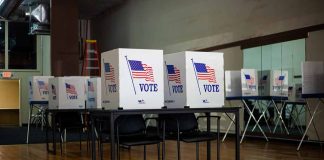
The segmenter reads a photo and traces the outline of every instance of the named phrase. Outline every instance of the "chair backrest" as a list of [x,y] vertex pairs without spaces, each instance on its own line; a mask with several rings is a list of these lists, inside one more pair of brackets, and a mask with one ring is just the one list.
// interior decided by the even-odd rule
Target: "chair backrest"
[[57,122],[58,122],[59,127],[64,128],[68,128],[81,127],[82,125],[82,117],[80,113],[81,112],[77,112],[73,111],[75,112],[60,112],[55,115],[56,121]]
[[[159,117],[163,123],[164,120],[165,122],[165,131],[168,132],[177,132],[177,120],[179,123],[179,131],[181,132],[185,132],[194,130],[198,128],[198,123],[196,117],[194,113],[184,113],[182,114],[160,114]],[[160,127],[162,127],[162,123],[161,122]]]
[[116,123],[118,127],[118,131],[120,135],[131,134],[135,134],[144,132],[146,127],[145,122],[145,121],[142,115],[121,115],[116,119]]
[[106,133],[110,133],[110,117],[108,116],[103,116],[101,117],[97,117],[97,119],[95,121],[95,127],[101,131],[99,132]]

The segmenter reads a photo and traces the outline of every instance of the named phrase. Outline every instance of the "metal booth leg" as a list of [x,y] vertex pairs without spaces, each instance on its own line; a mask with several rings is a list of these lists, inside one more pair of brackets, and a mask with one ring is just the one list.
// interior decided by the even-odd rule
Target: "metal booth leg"
[[[317,103],[314,112],[313,110],[313,114],[309,113],[311,114],[311,118],[306,128],[301,140],[300,141],[300,142],[297,148],[297,151],[299,151],[302,143],[306,135],[311,124],[312,122],[314,126],[313,119],[316,113],[320,103],[321,103],[321,101],[317,101],[319,102]],[[306,103],[306,105],[309,111],[310,111],[308,103]]]
[[[244,106],[247,110],[250,115],[248,122],[245,127],[245,129],[241,139],[241,143],[240,141],[241,144],[243,140],[245,136],[245,135],[249,122],[251,118],[252,116],[252,118],[256,123],[257,121],[255,117],[254,118],[253,112],[255,108],[255,104],[252,111],[248,108],[248,106],[245,101],[246,100],[242,100],[244,104]],[[266,135],[263,130],[259,124],[257,124],[257,125],[264,137],[265,137],[266,141],[268,141],[268,139]]]
[[[279,121],[280,120],[285,129],[286,132],[289,136],[289,132],[283,120],[281,113],[278,108],[278,107],[273,99],[271,99],[272,102],[277,113],[279,117],[279,120],[277,117],[277,121]],[[273,133],[274,133],[276,128],[275,126]]]

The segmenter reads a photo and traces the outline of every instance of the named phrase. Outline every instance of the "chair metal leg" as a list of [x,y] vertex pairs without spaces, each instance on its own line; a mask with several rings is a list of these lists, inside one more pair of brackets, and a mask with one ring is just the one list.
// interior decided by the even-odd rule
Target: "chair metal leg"
[[103,160],[103,144],[104,143],[100,142],[100,148],[99,146],[100,154],[100,159]]
[[165,152],[166,154],[165,149],[165,121],[163,121],[163,125],[162,136],[162,142],[163,140],[162,145],[162,160],[165,160],[165,154],[166,156]]
[[62,135],[63,134],[60,130],[60,147],[61,157],[62,155],[63,146],[63,142]]
[[160,143],[158,143],[157,146],[158,156],[158,160],[160,160]]
[[196,160],[199,160],[199,142],[196,142]]
[[144,145],[144,160],[146,160],[146,145]]
[[180,151],[181,153],[180,148],[180,140],[177,140],[177,152],[178,160],[181,160],[181,154]]
[[82,135],[82,128],[80,128],[79,135],[79,143],[80,147],[79,145],[80,148],[80,152],[82,149],[82,144],[81,146],[82,141],[81,143]]

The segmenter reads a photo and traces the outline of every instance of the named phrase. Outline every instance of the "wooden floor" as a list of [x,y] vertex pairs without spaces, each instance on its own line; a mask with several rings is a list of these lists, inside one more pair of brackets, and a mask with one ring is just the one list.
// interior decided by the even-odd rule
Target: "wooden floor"
[[[246,139],[241,146],[241,160],[263,160],[286,159],[295,160],[299,159],[308,160],[324,160],[324,150],[321,150],[320,144],[306,144],[302,146],[301,151],[296,152],[297,143],[277,141],[272,141],[267,143],[261,139],[254,140],[250,139]],[[44,160],[60,159],[77,160],[86,160],[91,159],[90,151],[87,151],[86,143],[83,143],[81,152],[77,142],[65,143],[63,154],[61,157],[58,147],[58,155],[54,155],[46,152],[46,144],[42,144],[4,145],[0,146],[0,160]],[[143,160],[143,147],[132,147],[131,151],[124,148],[121,152],[121,160]],[[221,145],[221,160],[230,160],[234,159],[234,142],[232,139],[228,139],[223,143]],[[191,144],[181,143],[181,160],[194,160],[196,157],[195,148],[195,144]],[[172,141],[167,141],[166,147],[166,160],[176,160],[176,144]],[[153,160],[157,159],[157,145],[147,146],[147,160]],[[205,143],[200,143],[200,159],[202,160],[206,159]],[[104,159],[110,159],[109,150],[109,146],[107,143],[104,147],[105,156]],[[216,155],[212,152],[212,158],[216,160]],[[212,145],[212,149],[216,149],[214,142]]]

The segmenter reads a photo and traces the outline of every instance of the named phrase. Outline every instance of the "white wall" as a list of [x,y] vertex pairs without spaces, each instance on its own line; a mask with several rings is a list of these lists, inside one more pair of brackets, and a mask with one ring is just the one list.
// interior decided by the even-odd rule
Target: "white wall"
[[324,4],[324,0],[270,0],[228,0],[224,1],[220,0],[166,0],[162,1],[158,0],[128,0],[121,6],[112,11],[108,11],[98,16],[92,20],[92,28],[93,38],[98,40],[101,51],[105,51],[120,47],[141,48],[152,48],[163,49],[168,53],[177,51],[198,49],[236,41],[290,30],[324,23],[324,12],[323,8]]

